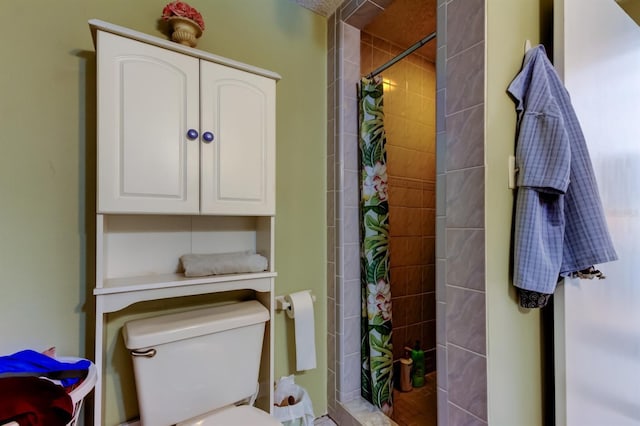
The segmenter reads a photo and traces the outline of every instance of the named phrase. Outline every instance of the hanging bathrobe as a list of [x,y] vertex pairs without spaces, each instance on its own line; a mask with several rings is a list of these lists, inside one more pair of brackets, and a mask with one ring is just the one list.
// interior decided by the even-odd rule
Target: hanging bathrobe
[[617,256],[609,234],[585,140],[567,91],[547,57],[544,47],[540,45],[527,51],[522,69],[507,89],[514,99],[518,116],[518,132],[516,148],[517,186],[514,232],[514,272],[513,283],[519,290],[520,304],[525,307],[541,307],[545,305],[560,278],[570,276],[599,276],[593,265],[616,260]]

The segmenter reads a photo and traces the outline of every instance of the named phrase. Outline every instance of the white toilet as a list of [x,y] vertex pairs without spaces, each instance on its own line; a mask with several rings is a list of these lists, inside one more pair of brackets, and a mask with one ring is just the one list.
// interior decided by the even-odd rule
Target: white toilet
[[124,341],[132,356],[142,426],[160,426],[177,424],[181,426],[210,425],[222,426],[241,425],[282,425],[267,413],[251,405],[257,392],[258,377],[265,323],[269,318],[269,311],[257,301],[247,301],[209,308],[199,309],[127,322],[123,328]]

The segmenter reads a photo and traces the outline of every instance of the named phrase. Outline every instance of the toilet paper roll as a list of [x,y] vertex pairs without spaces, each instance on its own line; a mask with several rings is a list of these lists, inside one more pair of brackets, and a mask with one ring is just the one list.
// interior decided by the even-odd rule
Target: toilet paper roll
[[305,290],[285,296],[285,300],[290,303],[290,307],[287,311],[287,315],[294,320],[295,335],[296,355],[296,367],[297,371],[302,371],[316,368],[315,332],[313,302],[311,294],[309,290]]

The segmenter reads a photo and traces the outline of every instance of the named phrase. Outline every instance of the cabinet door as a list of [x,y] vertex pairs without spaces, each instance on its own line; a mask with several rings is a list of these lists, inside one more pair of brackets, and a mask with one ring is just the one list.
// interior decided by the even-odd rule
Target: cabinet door
[[104,32],[98,32],[97,64],[98,74],[98,212],[105,213],[147,212],[162,213],[197,213],[199,209],[199,139],[189,140],[187,133],[189,129],[199,130],[199,70],[198,59]]
[[201,213],[208,214],[271,215],[275,213],[275,80],[201,60],[201,131],[213,133],[213,141],[209,142],[204,137],[201,146]]

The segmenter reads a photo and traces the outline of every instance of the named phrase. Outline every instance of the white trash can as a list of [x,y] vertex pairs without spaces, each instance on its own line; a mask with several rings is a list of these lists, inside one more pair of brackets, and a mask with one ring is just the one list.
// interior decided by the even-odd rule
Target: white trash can
[[294,383],[294,376],[283,377],[278,380],[274,392],[274,399],[273,416],[285,426],[313,426],[315,417],[313,411],[312,402],[306,390],[300,386]]

